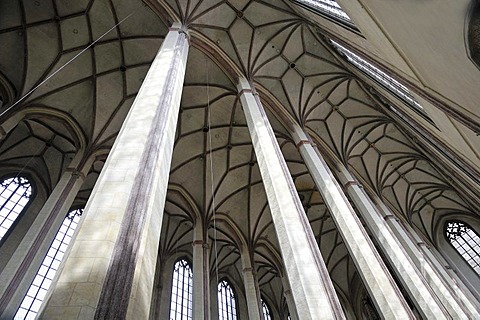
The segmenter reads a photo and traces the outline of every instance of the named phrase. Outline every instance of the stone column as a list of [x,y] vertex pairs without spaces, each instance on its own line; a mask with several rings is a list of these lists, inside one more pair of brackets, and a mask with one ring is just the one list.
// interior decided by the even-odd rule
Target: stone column
[[326,267],[297,193],[286,163],[281,153],[278,143],[258,97],[254,95],[249,83],[245,78],[240,78],[238,86],[240,99],[245,115],[266,193],[288,279],[299,318],[303,320],[317,319],[321,314],[323,319],[341,319],[345,318]]
[[434,319],[445,319],[453,317],[455,319],[468,319],[467,315],[458,304],[445,286],[435,287],[430,285],[413,262],[410,256],[406,253],[405,248],[400,245],[391,230],[388,226],[386,220],[379,213],[369,200],[364,190],[341,163],[337,163],[338,175],[339,179],[344,185],[346,190],[375,239],[389,261],[391,266],[397,275],[403,286],[416,306],[423,318]]
[[291,320],[299,320],[296,309],[289,283],[285,276],[282,276],[281,281],[282,279],[282,286],[283,284],[285,298],[288,306],[288,310],[290,315]]
[[262,320],[262,309],[260,293],[258,282],[251,258],[247,248],[244,248],[241,256],[244,287],[245,287],[245,296],[248,313],[248,320]]
[[12,319],[21,303],[51,245],[54,238],[64,219],[72,205],[75,198],[80,188],[91,165],[91,161],[87,163],[81,162],[81,152],[72,161],[61,177],[54,189],[38,214],[8,263],[0,275],[0,319]]
[[154,60],[114,144],[84,211],[75,242],[62,271],[57,284],[42,316],[46,319],[58,318],[133,319],[147,319],[149,315],[163,214],[178,115],[184,79],[189,45],[187,35],[180,25],[173,25]]
[[[314,181],[322,196],[352,258],[372,299],[378,310],[385,318],[395,318],[406,319],[413,316],[407,304],[370,239],[345,195],[318,151],[314,149],[309,139],[300,126],[294,124],[292,135]],[[427,318],[446,319],[445,311],[441,306],[409,263],[405,260],[403,272],[408,272],[414,286],[416,287],[414,298],[421,308],[422,315]],[[398,246],[387,254],[404,257],[404,253]],[[371,226],[371,229],[377,230],[379,226]],[[385,242],[385,237],[378,242]]]
[[0,141],[4,139],[12,129],[14,129],[24,117],[24,114],[23,114],[19,112],[9,117],[4,121],[0,124]]
[[[203,230],[196,230],[201,229],[196,226],[195,229],[195,238],[193,242],[193,318],[196,319],[210,320],[210,282],[209,255],[210,249],[208,244],[203,239]],[[197,224],[202,222],[197,221]]]
[[431,250],[421,238],[410,227],[403,224],[396,218],[385,204],[374,194],[373,199],[381,215],[399,243],[408,255],[412,262],[438,297],[450,314],[455,318],[465,318],[464,313],[472,319],[480,319],[479,304],[475,305],[476,298],[470,295],[470,291],[466,288],[462,287],[452,278],[443,267]]

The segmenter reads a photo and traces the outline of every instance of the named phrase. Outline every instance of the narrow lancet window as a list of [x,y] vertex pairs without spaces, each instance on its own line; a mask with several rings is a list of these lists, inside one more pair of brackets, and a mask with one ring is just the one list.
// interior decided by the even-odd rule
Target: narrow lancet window
[[270,309],[264,300],[263,299],[261,300],[262,304],[262,308],[263,316],[264,320],[272,320],[271,312]]
[[474,270],[480,276],[480,238],[478,234],[467,224],[463,222],[459,221],[448,221],[446,224],[446,236],[448,240],[456,250]]
[[378,68],[361,57],[335,41],[331,40],[331,42],[336,49],[346,57],[347,61],[364,73],[376,81],[393,94],[402,100],[415,111],[428,121],[433,124],[433,122],[425,111],[423,107],[413,96],[408,88],[392,77]]
[[349,16],[345,12],[338,3],[334,0],[295,0],[293,1],[303,6],[312,10],[318,14],[320,14],[329,18],[333,18],[333,20],[355,30],[358,30]]
[[192,270],[189,264],[184,258],[176,262],[174,266],[171,297],[170,320],[192,320],[192,308],[193,300],[192,296],[193,292],[193,277]]
[[234,293],[230,285],[226,280],[222,280],[218,286],[218,304],[219,320],[237,320],[236,305],[236,301]]
[[26,319],[34,319],[39,311],[52,282],[76,229],[82,213],[83,213],[83,209],[77,209],[68,213],[57,233],[45,257],[16,314],[14,318],[15,320]]
[[28,179],[24,177],[16,177],[5,179],[0,185],[0,240],[2,239],[18,217],[30,199],[32,191],[31,185]]

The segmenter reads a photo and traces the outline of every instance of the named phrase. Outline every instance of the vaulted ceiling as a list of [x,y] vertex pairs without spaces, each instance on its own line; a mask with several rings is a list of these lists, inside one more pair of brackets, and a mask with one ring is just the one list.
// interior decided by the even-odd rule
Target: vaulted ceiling
[[[167,0],[151,3],[152,10],[139,0],[30,1],[4,0],[0,2],[0,81],[15,95],[1,110],[0,123],[20,113],[25,118],[0,144],[0,166],[35,172],[46,190],[51,190],[76,152],[83,150],[86,156],[111,147],[152,60],[168,30],[168,21],[181,21],[189,27],[192,39],[177,131],[161,241],[161,257],[166,258],[179,250],[190,251],[193,226],[201,225],[205,239],[217,239],[216,257],[221,271],[241,276],[240,252],[246,248],[255,262],[262,290],[281,309],[284,296],[279,294],[283,269],[274,228],[250,138],[236,90],[235,74],[244,74],[255,84],[264,103],[323,255],[337,289],[350,298],[359,277],[325,205],[284,125],[285,119],[292,119],[305,127],[330,156],[338,159],[351,169],[364,184],[388,203],[395,212],[433,241],[441,218],[454,212],[475,215],[480,205],[471,199],[464,199],[452,186],[439,164],[432,162],[412,140],[401,125],[394,122],[368,92],[366,84],[349,71],[349,67],[319,33],[316,27],[299,15],[294,4],[286,0]],[[96,163],[79,197],[85,202],[103,163],[101,157]],[[14,103],[27,94],[19,104]]]

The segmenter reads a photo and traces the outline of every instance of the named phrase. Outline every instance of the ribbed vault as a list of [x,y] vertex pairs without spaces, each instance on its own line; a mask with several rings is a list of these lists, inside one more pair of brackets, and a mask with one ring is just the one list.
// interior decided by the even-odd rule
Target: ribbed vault
[[[0,77],[17,96],[1,108],[0,122],[29,108],[41,108],[43,113],[24,117],[0,144],[0,164],[2,171],[27,169],[35,173],[46,190],[51,191],[70,161],[79,150],[85,150],[86,157],[111,147],[150,65],[168,30],[159,16],[182,22],[189,28],[195,46],[191,46],[176,136],[160,246],[160,262],[180,253],[191,254],[195,227],[210,246],[210,276],[228,274],[241,290],[242,273],[241,254],[247,252],[254,262],[262,293],[279,314],[286,314],[284,295],[282,260],[249,133],[238,98],[235,80],[222,71],[232,67],[246,75],[259,90],[274,98],[263,100],[321,251],[337,290],[353,306],[359,283],[359,276],[323,201],[287,131],[278,119],[292,119],[304,127],[324,150],[325,154],[342,162],[372,191],[385,201],[401,217],[409,222],[431,240],[442,216],[454,213],[477,215],[478,205],[467,201],[454,189],[438,164],[433,163],[406,134],[404,128],[391,119],[369,93],[364,83],[349,71],[349,67],[312,25],[299,15],[291,1],[282,0],[162,0],[151,4],[156,13],[138,0],[27,1],[5,0],[0,2]],[[126,20],[14,107],[10,106],[128,15]],[[86,201],[105,159],[100,156],[94,164],[76,203]]]
[[[210,276],[214,279],[223,275],[227,274],[243,291],[241,253],[247,254],[253,258],[262,293],[279,313],[285,312],[284,308],[283,269],[277,239],[251,141],[234,85],[210,59],[197,49],[192,48],[189,54],[186,77],[169,184],[160,253],[164,260],[181,252],[190,252],[194,234],[192,226],[202,229],[210,248]],[[328,211],[287,131],[269,111],[269,117],[305,208],[323,255],[336,287],[345,296],[353,299],[351,284],[358,276],[354,265],[329,215]]]
[[326,147],[332,155],[344,163],[366,184],[410,223],[420,230],[428,239],[432,240],[437,221],[445,214],[456,212],[475,216],[477,204],[473,204],[456,192],[439,167],[426,157],[404,132],[369,95],[363,82],[348,70],[351,66],[342,60],[316,28],[300,16],[291,1],[267,1],[263,0],[237,1],[206,1],[194,0],[183,2],[166,0],[159,2],[172,16],[186,24],[206,41],[247,75],[259,88],[267,90],[279,102],[272,108],[279,108],[275,114],[287,113],[311,132],[314,137]]
[[[139,1],[111,1],[89,0],[75,2],[56,0],[19,2],[14,0],[7,0],[0,3],[0,12],[8,13],[0,19],[0,40],[2,47],[0,54],[0,71],[13,85],[17,95],[15,101],[22,97],[87,47],[127,16],[132,15],[57,73],[22,102],[10,110],[8,114],[32,105],[39,105],[72,115],[78,123],[91,149],[111,146],[150,65],[167,31],[167,27],[156,17],[154,13]],[[4,106],[4,110],[13,103]]]

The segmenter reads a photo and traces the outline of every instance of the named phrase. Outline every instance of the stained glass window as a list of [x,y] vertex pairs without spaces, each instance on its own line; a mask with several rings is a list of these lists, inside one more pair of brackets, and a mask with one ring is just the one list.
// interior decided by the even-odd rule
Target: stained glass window
[[456,250],[475,271],[480,276],[480,238],[476,232],[467,224],[463,222],[459,221],[448,221],[446,224],[446,236],[448,240]]
[[230,285],[226,280],[222,280],[218,285],[218,304],[219,320],[237,320],[236,305],[236,301],[234,293]]
[[18,217],[30,199],[32,191],[31,185],[28,179],[24,177],[16,177],[5,179],[0,185],[0,240],[2,239]]
[[193,300],[192,296],[193,292],[193,277],[192,270],[189,264],[184,258],[176,262],[174,266],[171,297],[170,320],[192,320],[192,308]]
[[52,283],[54,276],[57,271],[75,231],[84,209],[77,209],[68,213],[57,233],[45,257],[16,314],[14,319],[34,319],[38,312]]

